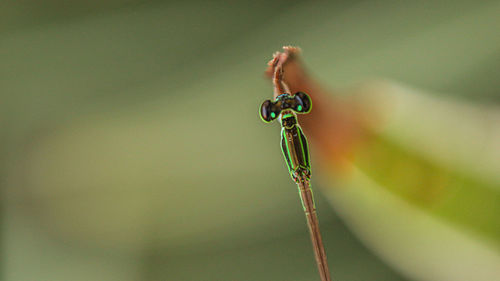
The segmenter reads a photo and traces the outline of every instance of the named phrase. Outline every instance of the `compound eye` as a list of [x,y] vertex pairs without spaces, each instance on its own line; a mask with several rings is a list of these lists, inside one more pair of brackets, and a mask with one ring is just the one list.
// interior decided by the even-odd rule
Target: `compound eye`
[[310,97],[305,93],[301,92],[297,92],[294,96],[294,98],[296,101],[295,107],[295,111],[302,113],[308,113],[310,112],[312,107],[312,103]]
[[260,110],[260,114],[261,118],[264,122],[270,122],[277,118],[280,112],[280,109],[276,106],[269,100],[267,100],[262,103]]

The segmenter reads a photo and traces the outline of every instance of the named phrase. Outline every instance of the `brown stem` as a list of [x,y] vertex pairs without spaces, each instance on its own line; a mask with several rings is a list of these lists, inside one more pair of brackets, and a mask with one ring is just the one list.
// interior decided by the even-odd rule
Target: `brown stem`
[[319,228],[319,223],[316,212],[313,195],[308,180],[303,177],[297,180],[297,182],[300,192],[301,199],[303,204],[304,210],[306,217],[314,252],[316,261],[321,279],[321,281],[331,281],[330,276],[329,269],[320,231]]
[[273,60],[273,64],[274,72],[273,76],[274,94],[274,98],[282,94],[291,94],[289,89],[287,85],[284,83],[283,78],[283,66],[284,60],[279,59],[279,57],[275,57]]

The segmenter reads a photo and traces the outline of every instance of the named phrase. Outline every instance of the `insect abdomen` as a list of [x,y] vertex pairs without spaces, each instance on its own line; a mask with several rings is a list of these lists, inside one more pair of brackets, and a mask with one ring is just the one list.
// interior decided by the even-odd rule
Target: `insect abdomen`
[[303,174],[309,179],[310,173],[309,154],[307,141],[299,126],[295,126],[289,129],[285,128],[282,129],[282,140],[281,144],[284,157],[288,166],[289,171],[291,175],[294,180],[299,174]]

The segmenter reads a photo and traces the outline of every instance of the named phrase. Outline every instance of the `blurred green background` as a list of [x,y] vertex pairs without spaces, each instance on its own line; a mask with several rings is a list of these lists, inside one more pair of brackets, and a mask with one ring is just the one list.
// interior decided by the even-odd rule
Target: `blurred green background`
[[[300,46],[304,51],[304,60],[311,73],[329,87],[342,88],[376,77],[388,78],[467,102],[497,104],[500,100],[500,48],[499,23],[500,5],[499,1],[241,1],[141,1],[137,0],[63,1],[8,0],[0,2],[0,101],[1,279],[10,281],[29,280],[317,280],[317,274],[304,216],[295,187],[288,177],[279,147],[279,124],[264,126],[257,115],[260,102],[270,97],[273,89],[262,73],[272,53],[289,44]],[[335,280],[411,280],[387,265],[358,241],[319,191],[315,193],[326,250]]]

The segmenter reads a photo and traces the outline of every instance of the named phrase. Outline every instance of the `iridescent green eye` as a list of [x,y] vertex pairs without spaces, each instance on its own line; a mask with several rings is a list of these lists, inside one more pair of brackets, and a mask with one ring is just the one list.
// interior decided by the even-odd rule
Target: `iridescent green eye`
[[260,116],[264,122],[270,122],[277,118],[281,111],[280,107],[276,104],[274,103],[270,100],[267,100],[262,103],[260,110]]
[[304,113],[309,113],[311,109],[312,106],[310,97],[306,94],[302,92],[298,92],[294,95],[294,99],[296,103],[297,104],[295,109],[297,112]]

